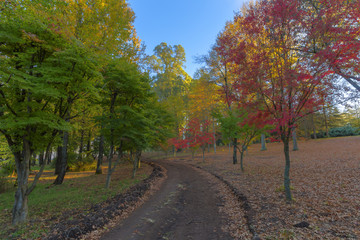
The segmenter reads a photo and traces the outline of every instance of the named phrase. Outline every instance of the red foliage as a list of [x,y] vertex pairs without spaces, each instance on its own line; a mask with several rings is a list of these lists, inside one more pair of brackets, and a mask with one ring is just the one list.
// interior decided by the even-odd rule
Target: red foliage
[[188,126],[182,129],[180,134],[178,138],[173,138],[169,140],[171,144],[175,146],[177,150],[178,149],[193,148],[202,147],[206,145],[204,144],[211,144],[213,141],[213,134],[206,131],[210,123],[209,121],[198,121],[200,120],[196,118],[189,120]]
[[[317,25],[315,19],[326,21],[303,6],[305,1],[295,0],[274,0],[270,1],[262,1],[249,7],[244,15],[235,16],[234,22],[228,24],[225,30],[218,39],[217,51],[227,63],[231,63],[231,71],[236,78],[233,87],[236,93],[232,95],[233,101],[250,106],[256,112],[249,118],[256,124],[264,124],[264,118],[275,126],[277,132],[283,137],[290,138],[291,131],[298,119],[311,112],[315,111],[320,107],[331,86],[329,75],[335,73],[323,61],[329,61],[329,56],[323,57],[319,54],[337,56],[337,59],[346,59],[358,57],[358,54],[350,54],[350,46],[357,45],[360,41],[350,43],[344,42],[346,37],[343,33],[336,43],[314,55],[309,53],[311,45],[314,41],[315,35],[310,30]],[[334,8],[328,1],[320,1],[331,22],[333,9],[339,9],[343,4],[334,4]],[[340,58],[334,49],[340,49],[347,57]],[[337,16],[336,22],[340,24],[340,20],[345,17]],[[250,105],[257,105],[256,109]],[[320,57],[324,60],[319,61]]]

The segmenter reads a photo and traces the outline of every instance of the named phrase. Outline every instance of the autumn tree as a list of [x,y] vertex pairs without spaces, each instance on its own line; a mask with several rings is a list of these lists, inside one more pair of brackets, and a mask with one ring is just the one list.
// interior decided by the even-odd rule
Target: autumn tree
[[205,130],[210,123],[208,120],[201,121],[197,118],[193,118],[188,121],[186,127],[182,128],[180,133],[178,137],[171,139],[172,144],[178,149],[183,149],[190,148],[192,153],[192,158],[193,158],[198,148],[202,148],[202,157],[205,162],[205,152],[207,144],[210,144],[213,140],[213,135]]
[[322,67],[324,72],[328,71],[332,74],[334,78],[340,78],[344,79],[356,89],[360,91],[359,83],[360,79],[358,76],[360,72],[359,63],[360,41],[359,37],[360,27],[359,21],[360,1],[342,1],[310,0],[301,2],[301,8],[305,11],[304,18],[305,24],[302,25],[305,31],[303,36],[306,41],[301,50],[303,54],[307,56],[313,67]]
[[298,120],[321,105],[323,97],[326,93],[327,74],[323,73],[321,66],[316,69],[310,67],[308,58],[299,51],[294,50],[305,45],[306,40],[303,36],[304,32],[302,27],[305,12],[301,8],[301,1],[295,1],[275,0],[271,1],[261,1],[249,7],[245,14],[240,14],[235,17],[236,31],[223,33],[224,37],[220,37],[221,45],[224,54],[237,66],[234,70],[237,77],[235,87],[239,97],[247,98],[252,96],[259,98],[264,106],[263,112],[271,116],[273,124],[284,145],[285,163],[284,178],[285,194],[288,201],[292,200],[290,189],[290,166],[289,143],[293,128],[297,124]]
[[[231,62],[226,54],[222,54],[224,49],[219,48],[220,41],[218,39],[216,43],[212,48],[207,55],[200,57],[197,61],[205,64],[204,69],[209,75],[211,81],[221,88],[220,94],[222,98],[224,104],[223,108],[228,110],[231,111],[233,107],[232,97],[234,93],[232,85],[234,81],[231,69],[234,66]],[[237,164],[237,139],[233,137],[232,141],[233,149],[233,164]],[[225,28],[231,29],[233,26],[229,24]],[[227,31],[225,29],[224,33]]]
[[213,133],[213,138],[214,152],[216,152],[216,125],[215,118],[211,115],[215,110],[224,107],[221,103],[221,90],[219,86],[214,83],[211,79],[210,73],[206,69],[202,68],[195,73],[195,77],[191,83],[189,92],[188,97],[189,101],[188,108],[188,115],[190,119],[198,119],[201,121],[210,121],[210,123],[205,130]]

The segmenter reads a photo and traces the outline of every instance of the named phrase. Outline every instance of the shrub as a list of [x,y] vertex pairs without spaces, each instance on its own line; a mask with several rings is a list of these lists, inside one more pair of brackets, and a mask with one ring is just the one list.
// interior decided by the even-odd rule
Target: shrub
[[12,175],[15,170],[16,166],[15,167],[15,162],[11,160],[4,160],[6,161],[1,161],[0,164],[0,175],[7,176]]
[[3,176],[0,175],[0,194],[12,189],[13,189],[14,185],[12,184],[11,179],[10,181],[7,177]]
[[351,136],[358,135],[359,133],[358,129],[351,127],[353,126],[348,125],[343,127],[331,128],[329,131],[329,135],[332,137]]
[[97,164],[96,160],[93,158],[91,154],[88,155],[90,156],[86,156],[85,157],[86,153],[84,153],[82,158],[80,159],[77,153],[68,153],[68,171],[73,172],[85,171],[89,171],[96,170]]
[[[316,133],[316,137],[317,139],[322,138],[326,138],[327,136],[326,137],[326,132],[322,131],[320,131]],[[314,134],[311,134],[311,138],[314,139]]]

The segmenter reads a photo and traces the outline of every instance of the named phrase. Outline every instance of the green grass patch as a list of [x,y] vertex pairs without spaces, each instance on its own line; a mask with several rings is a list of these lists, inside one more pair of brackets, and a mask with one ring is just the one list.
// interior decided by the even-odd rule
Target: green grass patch
[[30,195],[28,200],[29,210],[29,215],[30,223],[14,227],[10,225],[11,219],[11,212],[14,200],[14,190],[0,194],[0,239],[38,239],[43,237],[49,230],[49,228],[57,218],[67,211],[71,211],[75,209],[85,213],[91,205],[102,202],[112,197],[125,191],[132,186],[138,183],[142,180],[148,177],[151,172],[148,165],[143,165],[135,179],[131,179],[131,172],[132,166],[128,164],[118,166],[116,171],[113,175],[110,188],[105,190],[105,182],[106,174],[98,175],[92,175],[84,177],[80,177],[69,179],[65,179],[63,184],[56,186],[50,184],[54,181],[52,180],[38,183],[37,186]]

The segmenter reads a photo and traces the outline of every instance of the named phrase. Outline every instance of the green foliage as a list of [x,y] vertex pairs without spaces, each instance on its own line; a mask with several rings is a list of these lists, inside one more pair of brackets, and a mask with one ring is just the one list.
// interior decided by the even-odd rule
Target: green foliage
[[124,58],[114,59],[107,67],[104,76],[104,85],[102,106],[104,110],[102,116],[95,117],[100,128],[101,125],[101,130],[107,141],[117,146],[121,145],[123,150],[145,149],[165,141],[169,135],[168,133],[172,121],[170,115],[160,107],[154,94],[151,90],[149,76],[145,74],[141,73],[137,65]]
[[161,43],[154,48],[154,55],[148,58],[148,62],[152,75],[151,74],[153,88],[159,99],[162,108],[171,114],[174,121],[174,130],[175,135],[178,135],[181,128],[185,126],[185,117],[187,113],[188,93],[192,79],[184,70],[186,60],[184,48],[180,45],[171,46],[164,42]]
[[242,118],[237,117],[238,112],[231,111],[227,111],[224,115],[222,113],[218,112],[213,113],[214,117],[218,119],[220,123],[221,131],[223,139],[226,142],[231,141],[231,139],[240,137],[239,134],[242,130],[240,126],[241,121],[242,123]]
[[3,136],[0,136],[0,165],[1,167],[1,162],[4,161],[10,160],[14,161],[14,157],[8,144]]

